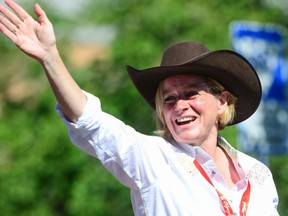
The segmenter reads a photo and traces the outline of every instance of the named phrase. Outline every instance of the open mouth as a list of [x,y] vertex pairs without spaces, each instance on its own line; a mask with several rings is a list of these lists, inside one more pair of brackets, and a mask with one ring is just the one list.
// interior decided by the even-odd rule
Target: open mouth
[[196,117],[183,117],[185,118],[180,118],[175,120],[176,124],[179,125],[183,125],[188,124],[196,119]]

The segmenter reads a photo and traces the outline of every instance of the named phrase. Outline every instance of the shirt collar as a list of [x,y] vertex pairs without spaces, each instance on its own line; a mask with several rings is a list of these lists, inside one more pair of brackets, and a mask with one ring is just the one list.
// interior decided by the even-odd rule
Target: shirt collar
[[[217,140],[217,145],[221,146],[226,152],[232,160],[233,162],[237,161],[237,150],[230,145],[221,135],[218,135]],[[207,162],[207,161],[212,159],[210,155],[204,151],[201,147],[197,146],[194,146],[194,148],[196,152],[196,159],[197,159],[199,163],[203,163]]]
[[[230,158],[231,158],[235,168],[240,178],[240,181],[234,185],[238,188],[242,188],[247,184],[247,180],[246,175],[244,171],[241,167],[238,161],[238,156],[237,152],[239,152],[227,142],[222,136],[218,135],[217,140],[217,145],[221,146],[226,152]],[[214,164],[214,163],[211,156],[207,153],[200,147],[199,146],[195,146],[194,149],[195,149],[196,157],[195,157],[198,162],[206,167],[211,167],[211,163]]]
[[196,156],[195,147],[191,145],[185,144],[181,144],[173,140],[173,141],[170,142],[174,145],[172,146],[174,146],[179,150],[182,152],[184,152],[190,156],[190,157],[195,158]]

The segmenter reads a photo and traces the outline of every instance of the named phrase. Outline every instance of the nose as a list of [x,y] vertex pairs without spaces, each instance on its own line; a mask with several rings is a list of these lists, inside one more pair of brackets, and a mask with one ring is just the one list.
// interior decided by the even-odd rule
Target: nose
[[179,115],[180,115],[184,112],[189,109],[189,105],[188,101],[183,99],[179,99],[175,104],[175,112]]

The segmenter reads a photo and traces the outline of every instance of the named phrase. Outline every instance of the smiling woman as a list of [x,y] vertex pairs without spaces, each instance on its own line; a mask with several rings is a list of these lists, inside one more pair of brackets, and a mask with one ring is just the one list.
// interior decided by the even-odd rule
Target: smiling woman
[[[105,168],[115,176],[122,184],[131,189],[131,200],[135,216],[154,216],[171,215],[175,216],[208,215],[257,215],[266,216],[277,215],[278,196],[271,172],[266,166],[257,160],[235,149],[222,137],[218,133],[219,129],[244,121],[252,115],[258,107],[261,96],[261,85],[254,69],[249,62],[237,53],[227,50],[211,51],[201,43],[192,41],[179,43],[170,46],[164,51],[161,66],[140,70],[127,66],[127,70],[132,81],[140,93],[151,107],[156,110],[164,131],[164,136],[154,136],[142,134],[102,110],[99,98],[81,89],[68,72],[59,54],[52,24],[40,6],[36,4],[34,8],[38,21],[34,20],[26,11],[12,0],[5,0],[11,11],[0,5],[0,31],[25,53],[38,61],[43,68],[57,101],[56,110],[68,128],[71,141],[85,152],[99,159]],[[206,208],[208,202],[210,208]]]
[[[225,92],[225,88],[218,82],[212,79],[208,78],[200,77],[198,75],[202,82],[196,81],[193,86],[188,84],[188,89],[184,91],[184,96],[180,97],[176,95],[174,96],[169,95],[167,91],[168,90],[164,91],[164,80],[160,83],[155,97],[156,111],[157,112],[156,119],[157,131],[155,131],[156,134],[165,138],[171,138],[170,132],[165,123],[163,112],[164,104],[168,104],[173,105],[180,99],[185,100],[196,98],[197,95],[199,95],[200,87],[202,87],[202,91],[213,94],[217,98],[221,97],[221,93]],[[224,113],[218,116],[217,121],[218,130],[224,129],[226,125],[231,123],[235,115],[235,107],[236,99],[234,95],[228,92],[228,98],[227,103],[228,109],[225,109]],[[180,87],[183,87],[189,78],[183,78],[185,79],[179,83]],[[183,118],[185,119],[178,120],[178,124],[184,124],[188,118]],[[195,119],[190,117],[190,121]]]
[[218,118],[223,114],[228,102],[228,92],[224,91],[217,97],[207,92],[207,87],[203,79],[199,76],[183,74],[185,75],[175,75],[167,78],[163,81],[164,97],[164,103],[163,110],[164,122],[167,126],[168,130],[176,141],[180,143],[192,144],[195,146],[200,146],[206,143],[216,143],[218,127]]

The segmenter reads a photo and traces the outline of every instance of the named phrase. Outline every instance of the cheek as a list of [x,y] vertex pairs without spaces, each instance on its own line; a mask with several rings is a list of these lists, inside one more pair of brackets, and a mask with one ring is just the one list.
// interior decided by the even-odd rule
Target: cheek
[[163,111],[163,115],[164,121],[166,125],[169,129],[172,127],[172,114],[171,110],[167,109],[164,108]]
[[164,121],[166,124],[167,125],[168,125],[170,121],[168,120],[171,119],[171,114],[166,111],[167,112],[164,111],[163,113]]
[[216,119],[219,114],[220,116],[220,110],[217,101],[213,98],[211,98],[207,100],[201,100],[197,101],[194,105],[195,111],[205,119],[209,118],[212,122],[212,118],[214,118]]
[[193,103],[190,103],[191,107],[193,107],[194,111],[198,113],[198,114],[207,112],[209,108],[210,108],[212,104],[210,100],[197,100],[193,101]]
[[197,104],[205,109],[210,109],[217,110],[219,105],[219,100],[214,97],[215,96],[212,96],[208,97],[202,100],[197,101]]

